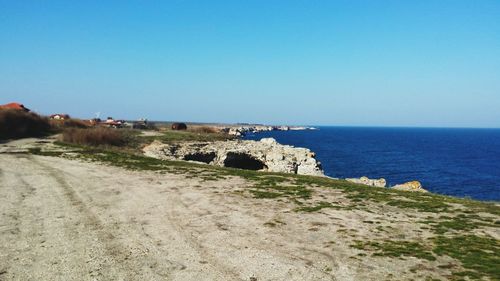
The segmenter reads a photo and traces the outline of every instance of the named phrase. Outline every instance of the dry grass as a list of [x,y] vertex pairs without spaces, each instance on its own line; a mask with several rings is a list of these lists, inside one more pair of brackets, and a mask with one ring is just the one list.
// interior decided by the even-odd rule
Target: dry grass
[[88,128],[90,125],[90,123],[79,119],[70,118],[72,119],[62,120],[50,120],[50,124],[55,128],[60,128],[58,129],[67,128]]
[[209,126],[190,126],[187,131],[195,133],[220,133],[220,131],[218,128]]
[[115,129],[100,127],[95,128],[69,128],[64,130],[62,136],[62,141],[75,144],[96,146],[103,145],[122,146],[127,143],[127,137],[120,131]]
[[39,115],[34,113],[30,113],[18,110],[8,109],[0,109],[0,139],[14,139],[28,137],[34,137],[43,136],[48,134],[53,130],[49,122],[48,118]]

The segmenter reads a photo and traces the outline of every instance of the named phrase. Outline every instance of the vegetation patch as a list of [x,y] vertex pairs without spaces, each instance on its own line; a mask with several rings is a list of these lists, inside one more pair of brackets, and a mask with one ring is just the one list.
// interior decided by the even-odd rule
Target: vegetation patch
[[211,130],[200,129],[200,130],[189,131],[185,131],[167,130],[162,132],[162,135],[158,136],[139,136],[141,142],[146,143],[150,143],[155,140],[157,140],[166,143],[174,143],[192,141],[208,142],[213,141],[221,141],[230,139],[234,138],[227,134],[218,132]]
[[442,201],[440,198],[434,197],[419,197],[414,200],[391,200],[387,202],[387,205],[393,206],[401,208],[408,208],[415,209],[421,212],[429,212],[438,213],[445,212],[450,210],[451,206]]
[[35,155],[48,156],[60,156],[65,152],[55,151],[44,151],[40,148],[36,147],[38,148],[28,148],[28,152],[31,154]]
[[443,234],[447,233],[451,231],[460,232],[469,231],[483,227],[492,227],[497,228],[500,226],[491,219],[487,218],[476,215],[464,214],[459,214],[453,217],[447,216],[442,216],[437,219],[426,220],[421,222],[430,226],[432,231],[437,234]]
[[350,247],[361,250],[373,252],[372,256],[399,257],[414,257],[427,260],[432,261],[436,260],[436,258],[425,246],[421,244],[416,242],[406,241],[396,241],[388,240],[380,242],[370,241],[362,241],[356,240],[354,244]]
[[24,138],[29,137],[37,137],[49,135],[53,130],[47,118],[34,113],[31,113],[20,110],[10,109],[0,109],[0,140]]
[[295,211],[300,212],[316,212],[326,208],[342,209],[342,207],[340,206],[334,205],[331,203],[321,201],[323,202],[319,202],[317,205],[309,206],[303,206],[295,209]]
[[433,238],[435,245],[433,252],[438,255],[447,255],[460,261],[463,267],[468,270],[453,273],[455,277],[468,277],[475,280],[487,277],[491,280],[500,280],[500,244],[498,240],[490,237],[483,237],[472,235],[463,235],[450,237],[441,235]]
[[100,127],[94,128],[68,128],[63,131],[62,136],[62,140],[65,142],[82,145],[100,146],[100,145],[123,146],[127,143],[127,138],[125,134],[121,131],[116,129]]
[[266,191],[254,190],[250,190],[250,193],[252,193],[254,197],[254,198],[267,199],[271,199],[281,197],[282,195],[281,193]]

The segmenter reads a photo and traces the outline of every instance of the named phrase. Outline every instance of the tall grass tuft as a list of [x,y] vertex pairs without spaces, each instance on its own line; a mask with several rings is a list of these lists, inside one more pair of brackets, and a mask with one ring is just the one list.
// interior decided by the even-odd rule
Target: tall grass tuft
[[101,145],[122,146],[127,143],[127,137],[120,131],[115,129],[100,127],[95,128],[68,128],[63,131],[62,136],[62,141],[75,144],[97,146]]
[[205,126],[190,126],[188,129],[189,132],[200,133],[220,133],[220,131],[219,129],[215,127]]
[[52,130],[48,118],[36,114],[13,109],[0,109],[0,139],[6,140],[7,139],[15,139],[29,137],[35,137],[44,136],[50,134]]
[[79,119],[69,118],[71,119],[61,120],[50,120],[51,125],[55,128],[61,129],[66,128],[87,128],[90,126],[90,122],[87,122]]

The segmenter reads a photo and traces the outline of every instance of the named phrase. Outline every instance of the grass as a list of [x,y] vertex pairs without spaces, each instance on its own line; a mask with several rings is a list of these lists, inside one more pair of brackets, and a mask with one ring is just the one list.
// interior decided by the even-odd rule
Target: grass
[[63,152],[57,151],[42,151],[42,149],[37,147],[38,148],[28,148],[28,151],[30,154],[44,156],[60,156],[64,153]]
[[422,244],[417,242],[405,241],[396,241],[388,240],[380,242],[368,241],[361,241],[357,240],[351,247],[359,250],[372,251],[374,256],[393,257],[413,257],[430,261],[436,260],[436,257]]
[[437,219],[432,219],[423,221],[420,223],[428,224],[433,232],[437,234],[443,234],[451,232],[467,232],[484,227],[499,228],[500,226],[497,222],[490,218],[471,214],[462,213],[454,216],[442,216]]
[[88,128],[90,125],[90,123],[79,119],[71,118],[69,119],[61,120],[57,120],[53,119],[49,120],[51,126],[60,130],[64,129],[65,128]]
[[213,141],[221,141],[231,139],[232,137],[224,133],[217,132],[201,131],[183,131],[167,130],[163,131],[161,136],[153,136],[141,137],[143,143],[149,143],[153,141],[153,140],[157,140],[166,143],[174,143],[192,141],[208,142]]
[[93,128],[68,128],[63,131],[62,136],[62,141],[70,143],[83,145],[98,146],[103,145],[122,146],[126,145],[128,141],[127,136],[124,132],[116,129],[100,127]]
[[210,126],[205,126],[197,125],[199,126],[194,125],[190,125],[187,130],[188,132],[197,133],[205,133],[216,134],[220,133],[220,130],[218,128]]
[[433,238],[436,247],[432,250],[438,255],[445,255],[459,260],[466,271],[455,272],[454,276],[458,278],[467,276],[470,278],[476,280],[487,276],[491,280],[500,280],[500,242],[497,240],[490,237],[484,237],[473,235],[462,235],[450,237],[441,235]]
[[254,198],[267,199],[272,199],[277,198],[282,196],[282,194],[280,193],[268,191],[250,190],[250,193],[252,193],[254,197]]
[[322,201],[322,202],[317,203],[317,205],[299,207],[294,210],[297,212],[309,212],[307,213],[315,212],[319,211],[325,208],[334,208],[338,209],[342,208],[340,206],[336,206],[331,203]]

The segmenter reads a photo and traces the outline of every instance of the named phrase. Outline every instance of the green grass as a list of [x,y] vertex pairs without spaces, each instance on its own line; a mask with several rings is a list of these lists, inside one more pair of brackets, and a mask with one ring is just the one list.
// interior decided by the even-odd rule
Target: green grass
[[191,141],[209,142],[212,141],[221,141],[226,140],[234,138],[224,133],[201,133],[185,131],[180,131],[168,130],[163,132],[161,136],[138,136],[138,141],[145,143],[149,143],[154,140],[158,140],[165,143],[175,143]]
[[250,190],[250,193],[252,193],[254,197],[254,198],[267,199],[272,199],[277,198],[282,196],[282,194],[280,193],[272,192],[268,191]]
[[436,260],[436,258],[429,249],[426,248],[423,244],[415,242],[409,241],[396,241],[388,240],[380,242],[368,241],[361,241],[357,240],[351,247],[360,250],[369,251],[373,252],[371,256],[396,257],[415,257],[420,259],[424,259],[430,261]]
[[445,255],[459,260],[466,271],[455,272],[454,275],[458,277],[462,277],[467,276],[475,280],[480,278],[487,277],[491,280],[500,280],[500,242],[494,238],[488,237],[483,237],[474,235],[444,236],[440,235],[432,239],[435,244],[433,252],[440,256]]
[[336,205],[331,204],[333,203],[321,201],[323,202],[319,202],[315,205],[307,206],[302,206],[295,209],[296,212],[309,212],[307,213],[316,212],[326,208],[341,209],[343,207]]
[[421,221],[421,223],[428,224],[431,228],[434,233],[439,234],[444,234],[452,231],[459,232],[466,232],[483,227],[489,227],[496,228],[500,227],[493,219],[487,217],[462,213],[452,216],[442,216],[437,219],[432,219]]

